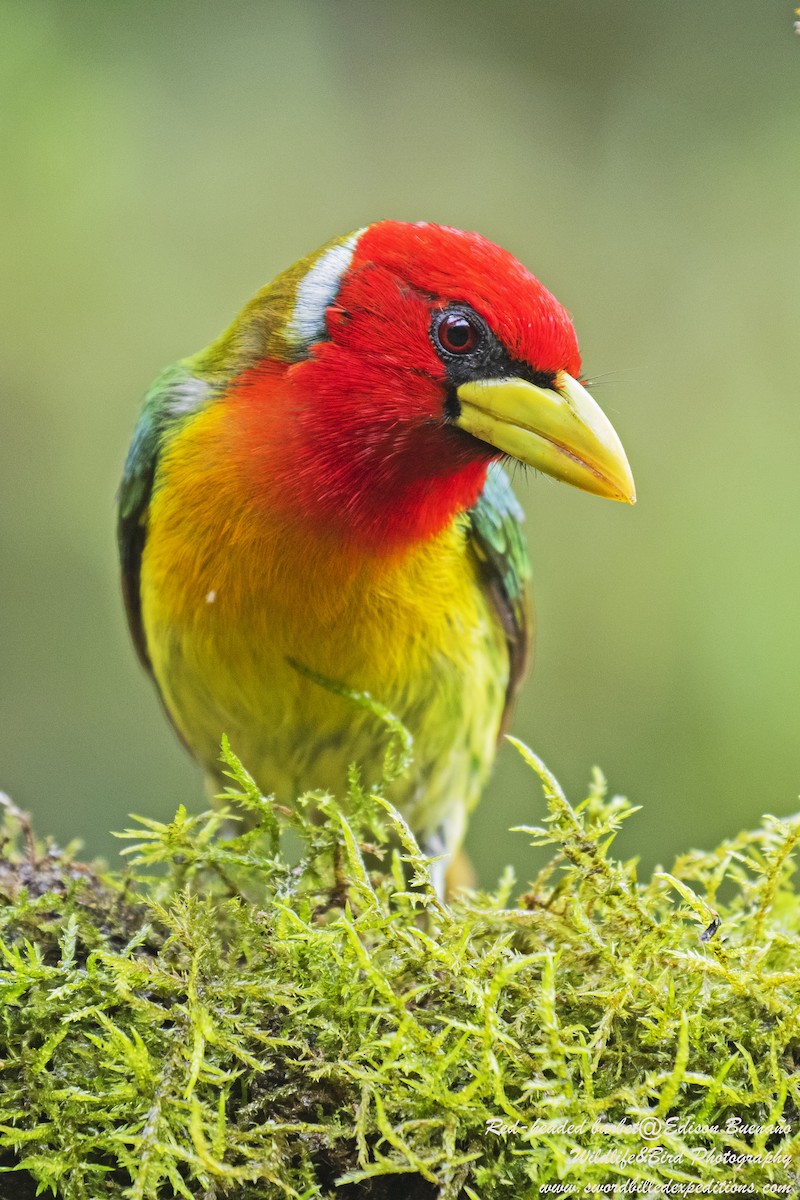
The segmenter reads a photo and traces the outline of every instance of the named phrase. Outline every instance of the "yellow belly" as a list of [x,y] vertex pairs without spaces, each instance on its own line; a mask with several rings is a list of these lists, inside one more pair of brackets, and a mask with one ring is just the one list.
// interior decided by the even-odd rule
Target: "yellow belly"
[[432,541],[390,558],[360,554],[245,503],[236,481],[208,455],[202,473],[188,468],[197,463],[197,432],[187,431],[168,458],[152,500],[141,577],[143,620],[154,674],[171,717],[194,755],[213,776],[218,770],[219,743],[223,732],[263,790],[288,803],[303,790],[323,788],[342,793],[349,764],[358,763],[368,784],[378,781],[389,734],[380,719],[295,670],[291,659],[326,678],[371,695],[400,718],[414,736],[414,764],[408,776],[394,783],[391,795],[417,832],[426,835],[444,826],[448,846],[460,844],[465,814],[479,797],[494,756],[508,678],[508,658],[503,631],[479,583],[463,524],[458,523]]

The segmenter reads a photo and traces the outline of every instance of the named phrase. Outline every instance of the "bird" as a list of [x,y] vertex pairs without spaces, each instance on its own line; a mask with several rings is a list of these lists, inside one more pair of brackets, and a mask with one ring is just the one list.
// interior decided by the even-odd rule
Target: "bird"
[[118,537],[123,593],[133,643],[173,726],[214,787],[221,787],[220,741],[226,737],[264,794],[288,805],[315,788],[340,794],[355,763],[368,783],[381,777],[388,731],[371,706],[354,703],[354,694],[369,697],[404,725],[413,740],[413,763],[386,793],[439,868],[437,885],[458,860],[469,815],[483,791],[528,664],[532,632],[529,561],[522,528],[523,514],[504,467],[515,462],[602,497],[634,503],[634,479],[618,434],[582,383],[579,345],[570,313],[516,257],[481,235],[434,223],[381,220],[333,240],[296,262],[255,295],[211,346],[165,370],[146,393],[127,457],[118,498]]

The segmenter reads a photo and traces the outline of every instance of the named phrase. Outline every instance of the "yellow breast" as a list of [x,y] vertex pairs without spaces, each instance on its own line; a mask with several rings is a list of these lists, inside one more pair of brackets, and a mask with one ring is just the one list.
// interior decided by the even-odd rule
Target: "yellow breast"
[[444,821],[460,827],[465,809],[477,799],[493,759],[508,677],[506,642],[491,605],[479,583],[464,524],[457,522],[431,541],[394,555],[367,554],[288,520],[279,507],[272,511],[254,503],[225,453],[224,414],[213,406],[181,431],[163,462],[151,504],[141,580],[143,619],[153,671],[172,719],[193,753],[213,776],[223,732],[263,789],[287,801],[308,788],[342,789],[349,763],[362,764],[368,782],[378,780],[388,732],[374,716],[295,670],[292,660],[326,678],[371,695],[402,719],[415,738],[415,764],[409,778],[396,784],[393,796],[416,829],[434,829]]

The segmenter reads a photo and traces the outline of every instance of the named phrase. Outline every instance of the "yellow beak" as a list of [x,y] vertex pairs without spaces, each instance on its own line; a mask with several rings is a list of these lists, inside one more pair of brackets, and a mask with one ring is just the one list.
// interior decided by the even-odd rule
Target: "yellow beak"
[[553,389],[540,387],[517,377],[475,381],[460,385],[456,392],[461,408],[456,424],[471,434],[528,465],[586,491],[612,499],[634,503],[636,498],[632,473],[622,445],[611,423],[588,392],[568,374],[560,372],[556,377]]

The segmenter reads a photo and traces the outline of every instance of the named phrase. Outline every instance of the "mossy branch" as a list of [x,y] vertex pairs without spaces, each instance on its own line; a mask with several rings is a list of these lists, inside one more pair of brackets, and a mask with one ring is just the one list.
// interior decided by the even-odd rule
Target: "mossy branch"
[[[311,794],[290,811],[264,797],[226,744],[222,760],[231,781],[221,810],[192,816],[182,808],[168,824],[142,817],[127,837],[127,874],[101,874],[35,839],[24,816],[7,803],[0,856],[0,1198],[48,1193],[69,1200],[188,1198],[194,1200],[348,1197],[377,1200],[494,1200],[635,1185],[657,1195],[672,1187],[736,1181],[752,1196],[795,1195],[798,1189],[800,1074],[800,904],[791,879],[800,821],[772,819],[709,853],[691,853],[645,882],[610,853],[616,831],[635,809],[607,792],[598,772],[586,799],[574,808],[535,754],[514,743],[543,782],[549,811],[543,824],[523,827],[533,844],[553,846],[553,856],[514,905],[509,874],[497,890],[442,903],[431,885],[429,863],[400,814],[351,774],[347,797]],[[242,831],[226,839],[224,825],[244,814]]]

